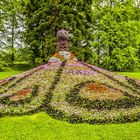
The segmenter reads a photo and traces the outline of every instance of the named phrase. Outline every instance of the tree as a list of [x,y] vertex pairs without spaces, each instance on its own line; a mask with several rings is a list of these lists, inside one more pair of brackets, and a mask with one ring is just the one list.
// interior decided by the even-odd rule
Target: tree
[[24,26],[23,25],[23,17],[20,11],[21,9],[21,5],[19,0],[4,0],[6,1],[1,1],[1,11],[2,15],[1,20],[2,18],[1,27],[2,27],[0,32],[1,44],[0,42],[2,50],[6,50],[5,51],[10,59],[10,64],[11,66],[14,62],[15,58],[15,48],[18,47],[22,46],[21,35],[21,34],[23,31]]
[[134,0],[122,1],[124,0],[110,0],[106,1],[102,0],[100,1],[96,1],[94,4],[94,31],[95,29],[94,36],[94,43],[93,43],[97,51],[98,57],[98,64],[106,68],[111,70],[120,71],[133,70],[139,66],[138,54],[138,50],[140,46],[140,41],[139,36],[140,38],[140,23],[137,19],[136,8],[134,4]]
[[34,61],[36,57],[42,57],[44,61],[49,58],[51,54],[55,51],[55,46],[54,42],[56,41],[55,39],[56,33],[57,31],[63,28],[69,31],[71,38],[71,43],[72,45],[70,49],[76,54],[79,59],[79,60],[83,60],[87,61],[90,60],[90,59],[92,51],[91,45],[92,47],[92,10],[91,6],[92,4],[92,0],[40,0],[30,0],[25,4],[23,5],[24,9],[24,13],[26,17],[27,30],[26,31],[26,40],[30,46],[34,53],[34,57],[33,59]]

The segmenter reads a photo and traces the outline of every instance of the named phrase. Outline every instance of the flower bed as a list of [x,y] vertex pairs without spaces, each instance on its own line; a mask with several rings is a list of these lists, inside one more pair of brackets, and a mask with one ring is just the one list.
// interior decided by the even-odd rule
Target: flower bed
[[60,51],[56,53],[49,59],[49,62],[61,62],[65,60],[76,60],[77,62],[77,58],[73,55],[75,54],[73,54],[68,51]]
[[27,96],[32,93],[32,89],[23,89],[25,90],[21,90],[15,95],[10,97],[10,100],[15,101],[20,100],[18,99],[23,99]]
[[1,85],[0,104],[2,106],[0,109],[0,116],[11,115],[17,115],[30,114],[35,113],[41,111],[45,111],[51,116],[57,119],[68,121],[71,123],[87,122],[92,124],[97,123],[120,123],[131,122],[135,121],[140,120],[140,86],[138,81],[125,77],[113,74],[113,73],[97,67],[93,65],[91,65],[76,61],[67,59],[67,61],[50,62],[47,64],[43,65],[19,75],[15,79],[9,80],[3,85]]
[[2,86],[15,79],[17,77],[9,77],[11,78],[7,78],[3,80],[0,80],[0,86]]
[[88,84],[84,86],[80,89],[79,94],[81,97],[87,98],[91,100],[102,100],[100,101],[105,100],[116,100],[120,98],[122,98],[123,94],[121,91],[107,87],[106,85],[99,84],[91,82],[88,83]]

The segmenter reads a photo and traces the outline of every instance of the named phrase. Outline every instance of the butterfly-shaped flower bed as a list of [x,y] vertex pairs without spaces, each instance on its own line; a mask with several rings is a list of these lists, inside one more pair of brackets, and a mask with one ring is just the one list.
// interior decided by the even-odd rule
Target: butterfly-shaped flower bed
[[[6,116],[21,115],[28,114],[32,114],[40,111],[44,111],[54,118],[72,123],[78,123],[85,122],[94,124],[95,123],[123,123],[136,121],[140,120],[140,82],[137,80],[122,76],[116,74],[103,69],[96,66],[77,61],[74,56],[67,53],[63,53],[70,58],[69,60],[51,61],[48,63],[40,66],[16,76],[16,77],[3,80],[0,81],[0,117]],[[54,57],[61,59],[56,53]]]

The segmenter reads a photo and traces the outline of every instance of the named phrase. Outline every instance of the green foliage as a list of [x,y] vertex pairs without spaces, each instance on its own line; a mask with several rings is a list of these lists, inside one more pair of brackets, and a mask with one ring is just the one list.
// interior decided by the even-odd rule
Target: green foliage
[[31,66],[32,64],[33,66],[33,63],[31,59],[33,55],[32,49],[31,51],[28,47],[24,47],[22,48],[16,48],[15,55],[15,60],[14,64],[18,64],[16,63],[21,64],[27,64]]
[[[71,41],[72,45],[70,49],[78,56],[80,60],[84,60],[87,61],[91,56],[91,52],[89,51],[91,46],[92,36],[91,32],[92,28],[92,13],[91,6],[92,2],[91,0],[87,1],[83,0],[77,1],[76,0],[72,1],[70,0],[58,1],[46,0],[48,1],[43,0],[35,1],[29,0],[27,4],[25,4],[24,13],[26,17],[27,30],[26,31],[26,40],[30,46],[34,53],[34,58],[32,59],[35,59],[35,57],[40,57],[48,59],[48,58],[55,50],[55,48],[56,44],[54,44],[54,40],[56,35],[56,32],[61,29],[65,29],[68,30],[71,36]],[[83,47],[83,41],[85,42]]]
[[115,48],[112,52],[112,57],[108,56],[105,57],[107,58],[105,58],[103,66],[106,68],[112,69],[114,71],[125,71],[129,70],[131,71],[136,70],[140,66],[138,57],[136,57],[136,49],[134,49],[134,48],[130,46],[130,47],[125,48],[121,49],[119,48]]
[[[0,47],[1,63],[8,63],[6,64],[9,66],[13,65],[16,62],[25,62],[33,65],[43,63],[47,61],[55,51],[56,45],[56,32],[60,29],[65,29],[69,31],[70,37],[70,51],[75,54],[80,61],[85,61],[92,64],[96,64],[107,69],[114,71],[125,71],[139,69],[140,57],[140,9],[139,2],[134,0],[129,0],[125,1],[119,0],[107,0],[109,1],[101,0],[77,0],[62,0],[64,1],[56,0],[57,1],[49,0],[25,0],[21,1],[17,0],[1,0],[0,3],[1,16],[0,17]],[[42,59],[38,63],[38,58]],[[1,69],[4,66],[1,65]]]
[[112,70],[117,70],[121,71],[132,70],[139,67],[139,54],[138,54],[140,46],[140,23],[138,19],[136,17],[138,13],[137,14],[138,7],[136,7],[133,0],[124,1],[120,1],[110,0],[106,2],[104,1],[95,1],[94,4],[94,12],[93,10],[94,15],[93,18],[94,22],[93,23],[95,32],[94,33],[94,41],[93,43],[97,51],[98,57],[98,64],[103,67]]
[[22,34],[24,29],[24,25],[23,16],[21,12],[21,5],[19,0],[7,0],[3,1],[3,0],[0,3],[1,16],[0,28],[1,26],[0,35],[0,46],[1,50],[0,51],[3,51],[3,55],[7,55],[7,60],[8,65],[12,66],[14,62],[16,58],[15,59],[16,48],[21,47],[22,47],[24,43],[23,42]]
[[6,62],[1,60],[0,61],[0,71],[1,71],[5,70]]
[[[8,66],[8,63],[4,60],[3,56],[3,52],[1,50],[0,55],[0,71],[4,71],[6,69],[4,68]],[[7,58],[7,60],[8,60],[8,59]]]
[[42,64],[43,63],[42,58],[38,57],[39,58],[35,58],[35,63],[38,64]]

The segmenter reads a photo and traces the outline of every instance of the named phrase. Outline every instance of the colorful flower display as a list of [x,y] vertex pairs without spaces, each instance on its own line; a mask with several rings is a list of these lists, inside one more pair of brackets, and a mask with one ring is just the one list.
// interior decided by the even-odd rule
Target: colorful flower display
[[71,123],[78,123],[85,122],[93,124],[96,123],[120,123],[131,122],[135,121],[140,120],[140,82],[134,79],[132,79],[118,75],[103,69],[96,66],[77,61],[75,56],[67,51],[60,51],[51,58],[48,63],[35,68],[11,78],[5,79],[0,81],[0,116],[8,116],[17,115],[32,114],[40,111],[44,111],[54,118],[63,120],[68,121]]
[[16,101],[20,99],[22,99],[29,95],[30,93],[31,95],[32,89],[23,89],[25,90],[18,91],[16,95],[10,97],[11,100]]
[[73,54],[68,51],[60,51],[56,53],[49,59],[49,62],[60,62],[66,60],[73,60],[77,61],[77,59]]

